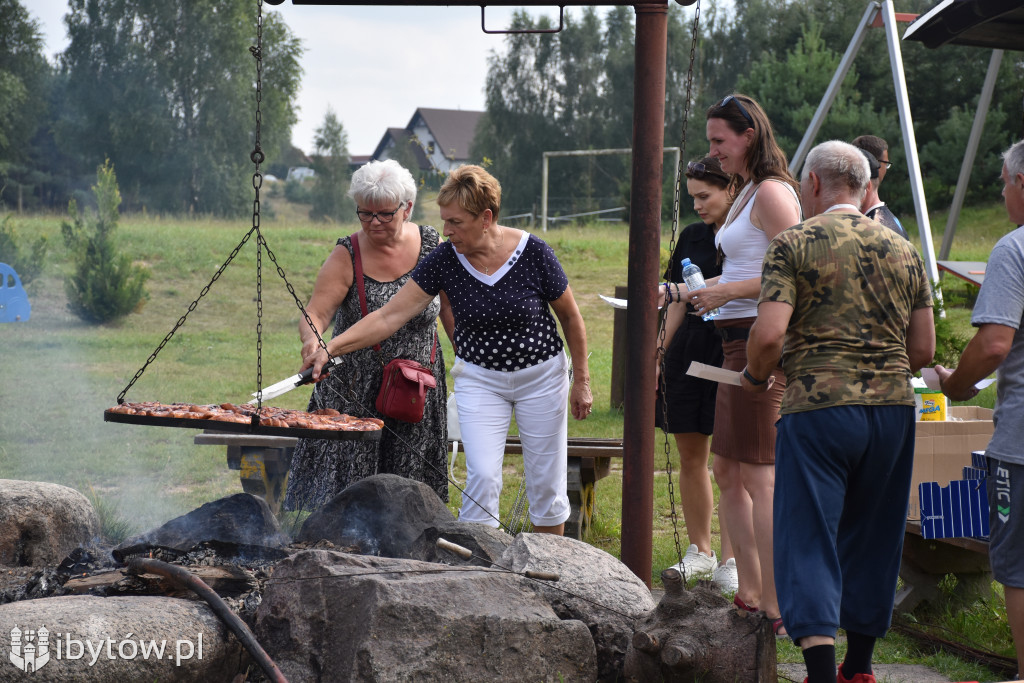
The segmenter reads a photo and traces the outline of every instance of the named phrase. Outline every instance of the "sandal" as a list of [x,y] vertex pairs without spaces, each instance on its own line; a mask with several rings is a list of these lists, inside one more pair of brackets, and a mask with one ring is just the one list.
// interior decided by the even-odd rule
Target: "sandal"
[[744,611],[751,613],[758,613],[758,608],[749,606],[740,598],[738,594],[734,596],[733,603],[735,606]]
[[788,633],[785,629],[781,615],[780,617],[771,620],[772,628],[774,634],[777,638],[781,638],[788,637]]

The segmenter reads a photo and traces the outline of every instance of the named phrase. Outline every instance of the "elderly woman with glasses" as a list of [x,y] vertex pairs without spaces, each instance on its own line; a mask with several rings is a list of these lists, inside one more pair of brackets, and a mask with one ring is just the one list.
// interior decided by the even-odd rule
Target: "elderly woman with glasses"
[[[447,240],[414,269],[409,282],[383,307],[329,342],[328,349],[332,355],[353,353],[386,338],[422,312],[438,294],[448,294],[454,318],[453,342],[457,358],[452,370],[460,427],[466,452],[467,481],[459,519],[499,527],[499,500],[506,435],[514,412],[521,440],[530,519],[535,531],[561,535],[570,510],[567,494],[567,413],[570,408],[575,419],[586,419],[592,407],[585,327],[565,274],[552,249],[540,239],[524,231],[498,224],[502,192],[498,181],[480,166],[463,166],[451,171],[437,198]],[[555,319],[560,323],[571,355],[571,374]],[[316,377],[328,356],[321,350],[311,364]]]
[[[345,441],[301,439],[296,446],[289,474],[285,507],[290,510],[312,510],[320,507],[349,485],[372,474],[391,473],[419,481],[432,488],[445,503],[449,499],[446,463],[447,427],[445,364],[437,338],[437,321],[439,314],[450,336],[451,314],[444,294],[428,298],[421,309],[380,342],[380,349],[368,348],[346,356],[343,363],[315,386],[308,410],[329,408],[353,415],[385,419],[385,428],[379,441]],[[340,239],[319,272],[307,310],[317,335],[304,318],[299,323],[303,370],[324,358],[317,333],[323,338],[332,322],[334,339],[363,318],[353,248],[358,243],[367,312],[381,309],[407,283],[414,268],[439,244],[440,238],[435,228],[410,222],[417,186],[410,172],[393,160],[369,162],[353,174],[349,194],[354,198],[362,230]],[[381,385],[384,365],[395,358],[410,359],[432,368],[437,387],[428,390],[422,422],[411,423],[385,417],[375,411],[375,399]]]

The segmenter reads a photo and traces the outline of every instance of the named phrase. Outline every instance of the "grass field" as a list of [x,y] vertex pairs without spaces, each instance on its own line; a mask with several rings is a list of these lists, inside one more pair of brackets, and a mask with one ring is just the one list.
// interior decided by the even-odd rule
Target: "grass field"
[[[235,221],[123,216],[118,232],[123,251],[150,269],[149,300],[140,311],[115,324],[91,326],[67,312],[62,279],[67,258],[60,235],[60,216],[14,216],[11,222],[21,236],[47,235],[52,246],[44,273],[28,287],[33,310],[31,321],[0,326],[0,477],[52,481],[93,493],[139,532],[212,500],[241,490],[237,473],[227,469],[223,447],[195,447],[191,430],[103,423],[102,414],[128,385],[183,315],[187,318],[126,394],[126,400],[200,403],[243,402],[257,386],[257,260],[254,239],[245,244],[205,295],[200,295],[251,227],[248,216]],[[628,227],[597,224],[555,229],[543,235],[563,262],[587,326],[595,410],[586,422],[570,421],[570,436],[622,437],[622,414],[609,408],[613,310],[597,297],[627,283]],[[281,204],[262,220],[262,232],[298,298],[305,304],[317,271],[338,237],[354,232],[358,226],[309,224],[299,207]],[[262,379],[265,386],[296,371],[299,361],[297,337],[298,307],[266,253],[262,257]],[[655,452],[654,575],[677,561],[665,460],[677,462],[673,447],[658,433]],[[984,261],[996,239],[1012,228],[1001,205],[963,211],[951,259]],[[618,557],[621,532],[622,476],[617,462],[610,476],[598,483],[595,522],[589,542]],[[994,680],[992,673],[952,658],[924,654],[896,635],[879,645],[879,661],[920,661],[949,672],[955,680]],[[965,635],[986,625],[984,647],[1007,653],[1009,635],[999,594],[977,609],[979,618],[955,629]],[[969,336],[969,309],[974,293],[969,285],[948,278],[943,287],[951,327]],[[509,457],[506,467],[505,507],[518,487],[521,461]],[[305,408],[310,389],[298,389],[272,402],[285,408]],[[423,222],[439,226],[436,207],[425,198]],[[800,660],[796,649],[782,644],[779,658]],[[991,407],[995,392],[990,388],[973,402]],[[442,345],[450,366],[452,351],[442,334]],[[681,516],[677,522],[684,549],[687,542]],[[935,214],[932,226],[945,226],[945,215]],[[961,613],[936,619],[964,618]]]

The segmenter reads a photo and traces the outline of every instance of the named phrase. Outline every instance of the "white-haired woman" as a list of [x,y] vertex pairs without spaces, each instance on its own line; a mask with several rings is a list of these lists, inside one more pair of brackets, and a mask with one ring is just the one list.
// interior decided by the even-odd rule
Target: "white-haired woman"
[[[428,484],[446,503],[449,497],[446,470],[447,431],[445,366],[440,346],[435,347],[439,313],[447,330],[451,331],[451,312],[443,293],[389,337],[381,341],[379,352],[371,347],[345,356],[342,365],[316,385],[308,409],[332,408],[345,413],[384,418],[386,427],[379,441],[342,441],[302,439],[297,444],[289,473],[285,508],[291,510],[316,510],[353,482],[377,473],[396,474]],[[417,189],[411,173],[393,160],[369,163],[354,172],[349,193],[355,201],[362,230],[340,239],[317,276],[307,311],[322,338],[333,319],[335,337],[363,318],[355,275],[353,241],[358,241],[368,313],[381,308],[405,284],[415,266],[438,245],[440,238],[435,228],[410,222]],[[410,423],[384,417],[375,411],[375,398],[381,385],[383,365],[398,356],[432,366],[436,387],[428,390],[422,422]],[[321,346],[304,318],[298,323],[303,364],[306,368]]]

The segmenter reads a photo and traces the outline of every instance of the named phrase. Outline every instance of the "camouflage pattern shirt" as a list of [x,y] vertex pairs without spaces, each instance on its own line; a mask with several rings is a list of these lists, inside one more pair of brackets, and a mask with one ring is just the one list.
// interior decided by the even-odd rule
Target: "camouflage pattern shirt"
[[794,309],[785,337],[782,365],[788,379],[780,413],[787,414],[838,405],[914,405],[906,338],[912,311],[932,305],[931,292],[921,258],[912,245],[892,231],[858,213],[837,213],[820,214],[780,233],[769,246],[764,259],[760,300],[789,303]]

